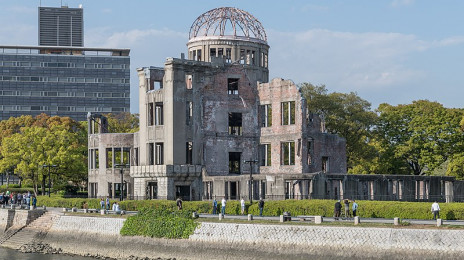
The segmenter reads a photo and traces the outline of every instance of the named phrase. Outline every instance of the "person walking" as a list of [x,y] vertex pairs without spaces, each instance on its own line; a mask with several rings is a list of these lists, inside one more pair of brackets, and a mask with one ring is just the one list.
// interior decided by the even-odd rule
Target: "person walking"
[[335,203],[334,208],[334,219],[337,220],[339,219],[341,211],[342,206],[341,205],[340,200],[339,200]]
[[33,209],[36,209],[37,201],[37,200],[36,196],[32,195],[31,198],[32,196],[32,205]]
[[258,203],[259,211],[259,216],[262,217],[262,215],[264,207],[264,201],[262,197],[260,197],[260,199]]
[[226,200],[224,197],[221,202],[221,213],[224,217],[225,215],[226,204]]
[[214,197],[213,202],[213,206],[212,204],[213,208],[213,214],[215,215],[217,212],[217,205],[218,207],[217,203],[218,204],[216,199]]
[[433,214],[433,219],[436,220],[438,218],[440,218],[439,213],[440,209],[439,205],[436,201],[432,204],[431,209],[431,210]]
[[358,204],[354,201],[356,200],[351,201],[353,202],[352,205],[352,209],[353,217],[356,217],[357,215]]
[[178,208],[178,210],[182,210],[182,200],[179,196],[177,200],[176,199],[176,204]]
[[110,201],[108,197],[106,197],[106,205],[108,211],[110,208]]
[[244,215],[245,209],[245,199],[244,201],[243,196],[240,202],[241,208],[241,214]]
[[350,212],[349,201],[350,200],[346,199],[344,201],[345,210],[344,212],[345,218],[349,218],[350,216]]

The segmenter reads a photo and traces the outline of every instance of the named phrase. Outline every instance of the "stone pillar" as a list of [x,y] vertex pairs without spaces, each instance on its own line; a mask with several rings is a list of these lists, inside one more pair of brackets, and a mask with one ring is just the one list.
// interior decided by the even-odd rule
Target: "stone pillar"
[[106,214],[106,210],[105,209],[101,209],[100,212],[101,215],[105,215]]
[[443,223],[442,219],[437,219],[437,227],[439,227],[443,225]]
[[224,217],[225,216],[221,213],[219,213],[219,220],[222,220]]
[[62,212],[67,212],[67,208],[62,208]]
[[315,216],[314,221],[315,224],[322,224],[323,220],[323,217],[321,216]]
[[394,224],[395,226],[399,225],[399,219],[400,218],[396,217],[394,219]]
[[77,208],[73,207],[72,210],[72,212],[77,212]]
[[354,217],[354,224],[357,225],[361,222],[360,221],[359,216],[355,216],[357,217]]
[[280,215],[280,222],[284,222],[285,220],[284,216],[282,215]]
[[253,215],[252,214],[248,214],[248,221],[252,221],[253,219]]
[[88,209],[84,209],[84,213],[88,213]]

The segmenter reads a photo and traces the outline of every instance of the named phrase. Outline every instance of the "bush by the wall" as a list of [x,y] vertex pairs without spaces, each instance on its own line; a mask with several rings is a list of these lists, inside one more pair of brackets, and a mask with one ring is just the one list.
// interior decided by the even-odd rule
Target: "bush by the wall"
[[198,224],[191,217],[193,212],[186,210],[182,210],[180,211],[171,209],[170,205],[164,205],[160,204],[154,207],[141,209],[137,215],[131,216],[125,221],[120,233],[126,236],[142,236],[162,238],[188,238],[194,231]]

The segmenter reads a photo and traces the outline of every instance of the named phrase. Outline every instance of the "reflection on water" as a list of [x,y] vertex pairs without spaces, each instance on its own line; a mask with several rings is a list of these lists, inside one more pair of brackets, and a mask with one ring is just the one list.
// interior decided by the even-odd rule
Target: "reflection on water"
[[54,255],[42,254],[22,253],[18,251],[10,249],[2,248],[0,246],[0,259],[5,260],[59,260],[89,260],[94,258],[84,257],[75,256],[61,255],[56,254]]

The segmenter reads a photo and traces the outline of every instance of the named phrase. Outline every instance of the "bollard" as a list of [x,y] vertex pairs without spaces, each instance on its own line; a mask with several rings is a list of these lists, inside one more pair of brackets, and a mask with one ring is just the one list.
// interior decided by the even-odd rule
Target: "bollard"
[[199,217],[197,213],[198,212],[193,212],[192,214],[192,218],[195,219]]
[[63,212],[67,212],[67,208],[63,208],[62,210]]
[[44,210],[46,210],[46,206],[44,204],[43,209]]
[[360,222],[359,216],[355,216],[357,217],[354,217],[354,225],[358,225]]
[[321,216],[315,216],[314,219],[315,224],[322,224],[323,220],[323,217]]
[[106,210],[105,209],[101,209],[100,212],[101,215],[105,215],[106,214]]
[[441,227],[439,226],[443,225],[443,223],[442,219],[437,219],[437,227]]
[[84,209],[84,213],[88,213],[88,209]]
[[221,212],[219,215],[219,220],[221,220],[225,217],[224,216]]
[[73,212],[77,212],[77,208],[74,207],[70,210]]
[[396,217],[394,219],[394,225],[397,226],[399,225],[399,219],[400,218]]
[[284,222],[285,220],[284,215],[280,215],[280,222]]
[[253,219],[253,215],[252,214],[248,214],[248,221],[252,221]]
[[127,214],[126,213],[126,211],[122,210],[120,214],[123,215]]

